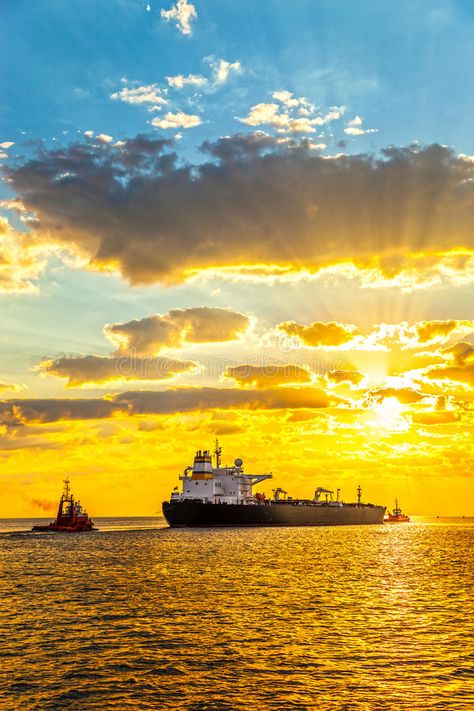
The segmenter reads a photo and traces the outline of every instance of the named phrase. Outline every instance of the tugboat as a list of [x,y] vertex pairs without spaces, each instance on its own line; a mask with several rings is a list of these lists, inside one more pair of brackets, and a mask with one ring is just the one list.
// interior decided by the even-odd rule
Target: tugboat
[[410,517],[402,512],[398,505],[398,499],[395,499],[395,507],[392,512],[388,511],[384,519],[384,522],[389,523],[397,523],[410,522]]
[[46,531],[65,532],[69,533],[91,531],[94,525],[87,513],[82,507],[79,501],[75,500],[73,495],[70,490],[70,481],[67,477],[64,481],[64,488],[59,503],[56,520],[47,525],[34,525],[32,531]]
[[341,500],[339,489],[335,497],[333,491],[318,486],[312,499],[293,499],[280,487],[273,490],[274,498],[268,498],[262,493],[253,493],[252,486],[272,477],[272,474],[253,475],[244,473],[242,458],[236,458],[233,466],[221,466],[221,449],[216,439],[215,458],[217,463],[214,468],[210,450],[197,450],[193,466],[187,467],[179,478],[182,482],[182,492],[176,487],[168,501],[162,502],[163,515],[171,527],[255,526],[309,526],[382,524],[385,511],[384,506],[361,502],[361,490],[359,485],[357,502],[347,504]]

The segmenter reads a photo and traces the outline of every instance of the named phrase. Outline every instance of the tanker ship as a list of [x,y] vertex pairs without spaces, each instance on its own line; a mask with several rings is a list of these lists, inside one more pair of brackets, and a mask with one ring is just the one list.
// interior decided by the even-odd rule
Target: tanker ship
[[273,477],[271,473],[258,475],[245,474],[242,459],[237,458],[232,466],[221,466],[221,448],[216,440],[215,456],[217,464],[214,468],[210,450],[197,450],[192,467],[187,467],[179,478],[182,483],[182,491],[176,487],[168,501],[162,502],[163,515],[171,527],[255,526],[310,526],[383,524],[385,506],[361,502],[361,487],[357,488],[357,502],[347,504],[340,499],[340,490],[334,495],[333,491],[320,487],[316,488],[313,499],[292,498],[281,488],[274,489],[272,499],[261,493],[253,493],[253,486]]

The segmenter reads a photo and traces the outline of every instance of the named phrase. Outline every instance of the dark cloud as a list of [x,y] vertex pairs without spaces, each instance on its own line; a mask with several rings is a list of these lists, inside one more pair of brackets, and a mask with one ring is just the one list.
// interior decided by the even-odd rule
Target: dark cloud
[[81,420],[100,419],[114,416],[119,413],[124,413],[128,412],[127,402],[117,402],[111,399],[78,399],[16,399],[0,401],[0,423],[9,426],[13,426],[31,423],[46,423],[64,420]]
[[53,150],[41,149],[35,158],[3,168],[10,187],[38,220],[30,226],[38,239],[66,245],[89,257],[91,267],[118,269],[133,285],[184,280],[191,270],[212,266],[272,264],[316,269],[331,263],[350,261],[362,266],[380,266],[386,274],[394,275],[405,267],[411,254],[423,255],[423,268],[430,269],[442,253],[459,247],[473,248],[474,201],[473,162],[442,146],[387,148],[376,156],[365,154],[325,158],[306,149],[284,149],[267,137],[237,135],[203,146],[211,159],[199,165],[181,164],[166,141],[141,135],[119,146],[97,142]]
[[130,356],[106,356],[89,355],[85,356],[66,356],[53,360],[49,359],[41,362],[39,368],[44,373],[68,379],[67,385],[71,387],[89,383],[102,383],[117,380],[163,380],[171,377],[178,373],[189,370],[195,367],[194,363],[166,357],[151,357],[145,358]]
[[322,390],[313,387],[299,388],[277,388],[265,390],[251,390],[204,387],[205,388],[182,388],[160,392],[142,391],[125,393],[118,396],[115,402],[126,405],[134,414],[166,414],[196,410],[223,409],[243,409],[264,410],[294,408],[321,408],[328,407],[330,403],[328,395]]
[[121,324],[117,323],[106,326],[105,333],[118,347],[118,351],[131,351],[141,354],[154,354],[166,347],[179,347],[186,343],[196,343],[221,342],[235,339],[249,327],[249,317],[230,309],[213,307],[196,307],[184,309],[174,309],[163,315],[155,314],[142,319],[136,320]]
[[47,423],[62,420],[78,420],[101,419],[120,415],[172,414],[174,413],[216,409],[239,409],[264,410],[294,408],[324,408],[329,406],[330,402],[328,395],[322,390],[313,387],[299,388],[277,388],[263,391],[205,387],[206,388],[180,388],[164,391],[133,391],[101,399],[20,399],[0,401],[0,424],[14,426],[31,423]]
[[225,376],[232,378],[242,385],[250,385],[257,388],[271,388],[281,384],[292,383],[307,383],[311,381],[311,374],[304,368],[294,365],[279,365],[257,366],[243,364],[238,366],[228,367]]

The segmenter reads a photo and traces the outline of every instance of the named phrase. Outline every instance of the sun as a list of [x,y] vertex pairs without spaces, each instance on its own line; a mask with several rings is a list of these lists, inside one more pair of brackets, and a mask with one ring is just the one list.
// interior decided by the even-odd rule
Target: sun
[[404,415],[404,406],[395,396],[384,398],[384,399],[374,405],[373,409],[377,417],[371,424],[385,429],[392,432],[402,432],[407,431],[409,427],[409,423],[407,419]]

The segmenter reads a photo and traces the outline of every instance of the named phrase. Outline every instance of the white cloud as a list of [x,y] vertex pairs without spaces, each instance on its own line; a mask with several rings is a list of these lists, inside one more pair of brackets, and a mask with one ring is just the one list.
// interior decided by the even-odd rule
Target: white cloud
[[299,140],[288,136],[278,137],[275,142],[280,145],[285,145],[291,148],[300,148],[302,147],[311,150],[323,150],[327,148],[327,144],[323,143],[316,143],[309,138],[304,137]]
[[344,133],[355,136],[374,133],[378,132],[378,129],[364,129],[357,127],[349,126],[344,129]]
[[349,126],[361,126],[362,124],[362,120],[360,116],[358,115],[357,114],[354,118],[354,119],[348,121],[346,125]]
[[312,113],[314,113],[316,107],[304,97],[295,98],[292,92],[281,90],[272,93],[272,98],[284,104],[286,108],[290,109],[298,107],[300,115],[308,116]]
[[161,9],[161,18],[166,21],[176,20],[176,27],[182,34],[189,35],[191,34],[191,22],[198,17],[195,6],[186,0],[177,0],[176,4],[172,6],[170,10]]
[[251,107],[251,108],[246,118],[239,119],[241,122],[251,126],[258,126],[268,124],[275,126],[283,126],[287,125],[289,118],[288,114],[279,114],[279,106],[275,103],[260,103]]
[[181,89],[187,85],[192,86],[202,86],[207,84],[208,80],[204,76],[198,75],[190,74],[186,76],[181,74],[173,76],[167,76],[166,79],[170,86],[176,89]]
[[107,134],[105,134],[101,133],[96,136],[97,140],[103,143],[109,143],[113,141],[113,137]]
[[272,97],[276,100],[286,104],[287,102],[288,101],[292,99],[293,95],[291,92],[284,90],[280,91],[277,91],[272,93]]
[[339,120],[343,115],[345,111],[345,106],[339,107],[332,107],[325,115],[317,117],[312,120],[313,125],[317,125],[321,126],[332,121]]
[[327,144],[323,143],[316,143],[314,142],[310,139],[303,139],[303,142],[305,146],[309,149],[314,150],[323,150],[327,148]]
[[225,60],[221,59],[211,60],[210,65],[214,72],[214,84],[220,84],[225,83],[232,72],[239,74],[242,70],[241,64],[239,61],[233,62],[229,62]]
[[311,119],[303,117],[298,118],[289,118],[283,127],[277,128],[278,133],[288,132],[299,133],[314,133],[316,130]]
[[[324,115],[311,117],[315,109],[304,97],[295,99],[290,92],[274,92],[272,96],[277,99],[280,103],[262,103],[252,106],[247,117],[238,119],[243,123],[252,126],[270,125],[274,127],[278,133],[290,132],[295,133],[312,133],[316,132],[315,126],[321,126],[332,121],[340,119],[344,113],[345,107],[333,107]],[[296,116],[294,110],[301,106],[302,104],[305,112],[301,116],[301,109]],[[286,106],[282,111],[281,103]]]
[[16,144],[15,143],[10,141],[7,141],[0,143],[0,148],[6,150],[12,146]]
[[152,83],[154,84],[132,87],[134,88],[125,87],[119,91],[112,94],[110,98],[114,100],[119,100],[131,104],[153,104],[156,106],[161,106],[166,105],[169,103],[162,95],[163,91],[158,87],[156,83]]
[[[239,74],[243,71],[240,61],[230,62],[223,59],[210,56],[204,59],[210,66],[212,74],[209,78],[200,74],[179,74],[171,76],[166,76],[166,80],[169,86],[176,90],[180,90],[186,87],[198,88],[199,87],[206,87],[211,90],[218,87],[226,82],[232,73]],[[150,110],[160,110],[159,106],[150,108]]]
[[348,135],[356,136],[374,133],[378,132],[378,129],[371,128],[367,129],[362,128],[362,118],[357,114],[354,118],[347,122],[344,132]]
[[85,132],[84,130],[84,135],[88,138],[93,138],[94,134],[95,133],[91,130],[86,130]]
[[164,118],[155,117],[151,122],[153,126],[165,129],[170,128],[190,128],[198,126],[202,123],[200,117],[196,115],[187,114],[181,111],[177,111],[176,113],[168,112]]

